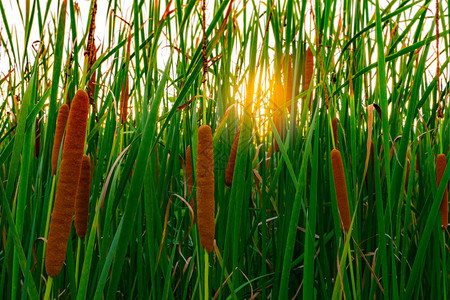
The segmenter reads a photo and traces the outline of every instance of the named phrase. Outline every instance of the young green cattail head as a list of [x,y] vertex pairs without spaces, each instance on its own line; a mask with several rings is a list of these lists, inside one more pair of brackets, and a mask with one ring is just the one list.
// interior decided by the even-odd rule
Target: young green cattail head
[[89,205],[90,192],[91,178],[91,168],[90,159],[88,155],[83,155],[82,161],[82,165],[77,187],[75,207],[75,226],[76,232],[79,238],[84,238],[86,234],[87,230],[88,221]]
[[52,213],[46,253],[45,264],[46,271],[49,276],[54,277],[58,275],[64,263],[68,240],[71,227],[78,181],[80,174],[85,141],[87,122],[89,101],[87,93],[82,90],[78,90],[74,96],[68,118],[67,127],[63,148],[61,163],[53,211]]
[[235,164],[237,151],[239,140],[241,128],[241,126],[239,126],[235,135],[234,138],[229,157],[225,173],[225,183],[227,186],[231,186],[233,179]]
[[337,201],[340,218],[342,227],[345,232],[348,232],[351,222],[347,192],[344,168],[340,152],[334,148],[331,152],[331,158],[333,175]]
[[[443,197],[441,201],[440,208],[441,219],[442,229],[445,231],[448,225],[448,187],[446,187],[445,190]],[[445,154],[440,154],[437,156],[436,165],[436,174],[437,186],[439,187],[443,176],[444,174],[447,163]]]
[[58,159],[60,151],[61,144],[69,113],[69,107],[67,104],[63,104],[60,108],[58,113],[56,127],[54,140],[51,160],[52,174],[54,175],[56,174]]
[[214,244],[215,226],[215,213],[214,190],[214,169],[213,142],[211,128],[207,125],[202,125],[198,130],[197,159],[197,174],[196,178],[197,182],[197,221],[199,232],[201,245],[207,252],[211,252]]

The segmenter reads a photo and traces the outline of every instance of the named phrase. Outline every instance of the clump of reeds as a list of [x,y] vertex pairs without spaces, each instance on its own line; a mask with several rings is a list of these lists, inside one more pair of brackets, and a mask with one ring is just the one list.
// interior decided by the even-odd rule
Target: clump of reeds
[[69,114],[69,107],[67,104],[63,104],[60,108],[58,113],[56,127],[55,135],[54,139],[52,155],[51,161],[52,173],[54,175],[56,174],[58,159],[60,151],[61,144],[64,132]]
[[81,170],[78,182],[75,205],[75,227],[77,235],[81,238],[85,237],[87,230],[88,221],[89,205],[90,192],[91,178],[91,168],[90,159],[88,155],[83,155],[82,162]]
[[241,126],[239,126],[234,137],[233,143],[231,149],[225,173],[225,183],[227,186],[231,186],[233,179],[235,164],[236,158],[239,139],[240,136]]
[[334,148],[331,152],[331,158],[333,175],[337,201],[340,218],[342,228],[346,233],[349,230],[351,222],[346,184],[345,175],[343,164],[340,152]]
[[69,238],[77,188],[82,163],[87,123],[89,100],[87,93],[82,90],[78,90],[74,96],[68,118],[66,134],[64,142],[61,163],[53,211],[51,218],[50,228],[48,238],[45,266],[47,274],[53,277],[57,276],[60,272],[65,259],[68,238]]
[[[443,197],[441,201],[440,208],[441,219],[442,229],[445,231],[448,225],[448,187],[446,187],[445,190]],[[436,165],[436,174],[437,186],[439,187],[446,168],[447,163],[445,154],[440,154],[437,156]]]
[[202,125],[198,130],[197,159],[197,174],[196,178],[197,182],[197,220],[201,245],[207,252],[211,252],[213,248],[215,231],[215,223],[214,180],[214,164],[212,136],[211,128],[207,125]]

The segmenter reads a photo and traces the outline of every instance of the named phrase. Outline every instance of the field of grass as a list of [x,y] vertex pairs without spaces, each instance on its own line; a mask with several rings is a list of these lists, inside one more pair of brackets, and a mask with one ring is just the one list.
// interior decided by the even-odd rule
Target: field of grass
[[[5,299],[295,299],[450,299],[450,234],[447,226],[450,143],[450,68],[449,1],[427,0],[378,1],[322,0],[214,1],[210,0],[110,1],[100,7],[107,19],[99,18],[95,0],[88,11],[81,12],[76,0],[29,1],[20,2],[20,18],[13,19],[6,8],[8,1],[0,1],[0,59],[10,67],[0,72],[0,294]],[[68,104],[68,121],[60,123]],[[105,38],[95,35],[101,27]]]

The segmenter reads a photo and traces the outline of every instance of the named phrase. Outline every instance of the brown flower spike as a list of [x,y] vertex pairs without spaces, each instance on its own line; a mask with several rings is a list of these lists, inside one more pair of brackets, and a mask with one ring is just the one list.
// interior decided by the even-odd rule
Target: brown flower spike
[[334,148],[331,152],[331,158],[333,175],[337,201],[339,213],[341,221],[341,225],[345,232],[348,232],[351,222],[346,184],[345,175],[343,164],[340,152]]
[[58,275],[64,263],[67,245],[71,227],[78,181],[80,174],[85,141],[87,123],[89,99],[87,93],[82,90],[78,90],[75,95],[72,103],[68,118],[66,134],[63,147],[62,157],[54,205],[49,231],[45,264],[46,271],[49,276],[54,277]]
[[215,226],[215,213],[214,190],[214,167],[213,148],[211,128],[207,125],[202,125],[198,130],[197,159],[197,220],[201,245],[207,252],[211,252],[214,244]]

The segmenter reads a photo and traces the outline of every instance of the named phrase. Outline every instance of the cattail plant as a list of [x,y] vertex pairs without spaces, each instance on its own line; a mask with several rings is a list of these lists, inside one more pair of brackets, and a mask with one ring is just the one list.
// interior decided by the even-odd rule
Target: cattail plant
[[[284,119],[283,112],[285,111],[286,101],[285,103],[284,89],[283,85],[281,81],[281,76],[276,74],[273,82],[273,86],[271,88],[271,105],[272,115],[273,121],[280,137],[283,142],[284,139]],[[274,136],[274,145],[275,151],[279,151],[279,146]]]
[[[305,75],[303,91],[307,91],[309,89],[312,77],[314,70],[314,56],[310,48],[309,47],[306,51],[305,60]],[[312,97],[310,95],[309,100],[309,110],[311,107],[311,102]]]
[[122,125],[126,123],[128,115],[128,109],[129,89],[129,81],[126,75],[123,83],[120,100],[120,113],[121,123]]
[[[448,187],[446,187],[445,190],[443,197],[441,201],[440,208],[441,219],[442,229],[445,231],[448,225]],[[437,156],[436,165],[436,176],[437,186],[439,187],[446,168],[447,163],[445,154],[440,154]]]
[[347,192],[344,168],[340,152],[334,148],[331,152],[331,158],[333,175],[337,201],[340,218],[342,227],[345,232],[348,232],[351,222]]
[[332,125],[333,133],[335,144],[336,149],[339,150],[339,143],[338,128],[339,118],[338,120],[335,116],[332,121]]
[[[192,196],[191,195],[192,190],[193,186],[192,165],[191,158],[191,148],[189,144],[186,150],[186,173],[187,181],[188,193],[188,197]],[[192,208],[194,207],[193,204],[194,204],[193,199],[193,197],[190,201],[190,204]]]
[[[97,1],[95,0],[92,3],[91,18],[87,43],[85,54],[85,56],[88,66],[87,72],[89,73],[92,67],[96,60],[97,49],[96,49],[94,36],[95,34],[96,25]],[[95,86],[95,82],[96,72],[94,71],[89,79],[87,87],[87,91],[89,98],[89,104],[95,104],[94,98]]]
[[69,114],[69,107],[67,104],[63,104],[60,108],[58,113],[56,127],[55,135],[54,139],[52,155],[51,161],[52,173],[54,175],[56,174],[58,159],[60,151],[61,144],[64,132]]
[[233,180],[233,176],[234,172],[236,158],[238,145],[240,134],[241,129],[241,125],[240,125],[237,130],[235,135],[234,138],[229,157],[225,173],[225,183],[227,186],[231,186]]
[[66,134],[64,142],[60,169],[54,205],[48,237],[47,249],[45,261],[45,267],[48,275],[54,277],[58,275],[63,265],[71,226],[77,188],[82,163],[87,123],[89,100],[87,93],[82,90],[78,90],[75,94],[69,114]]
[[90,192],[91,178],[91,168],[90,159],[88,155],[83,155],[82,162],[81,170],[78,182],[75,205],[75,226],[76,232],[79,238],[84,238],[86,234],[87,230],[88,221],[89,205]]
[[198,130],[197,159],[197,174],[196,178],[197,182],[197,220],[201,245],[207,252],[211,252],[214,244],[215,224],[214,180],[214,167],[213,148],[211,128],[207,125],[202,125]]

